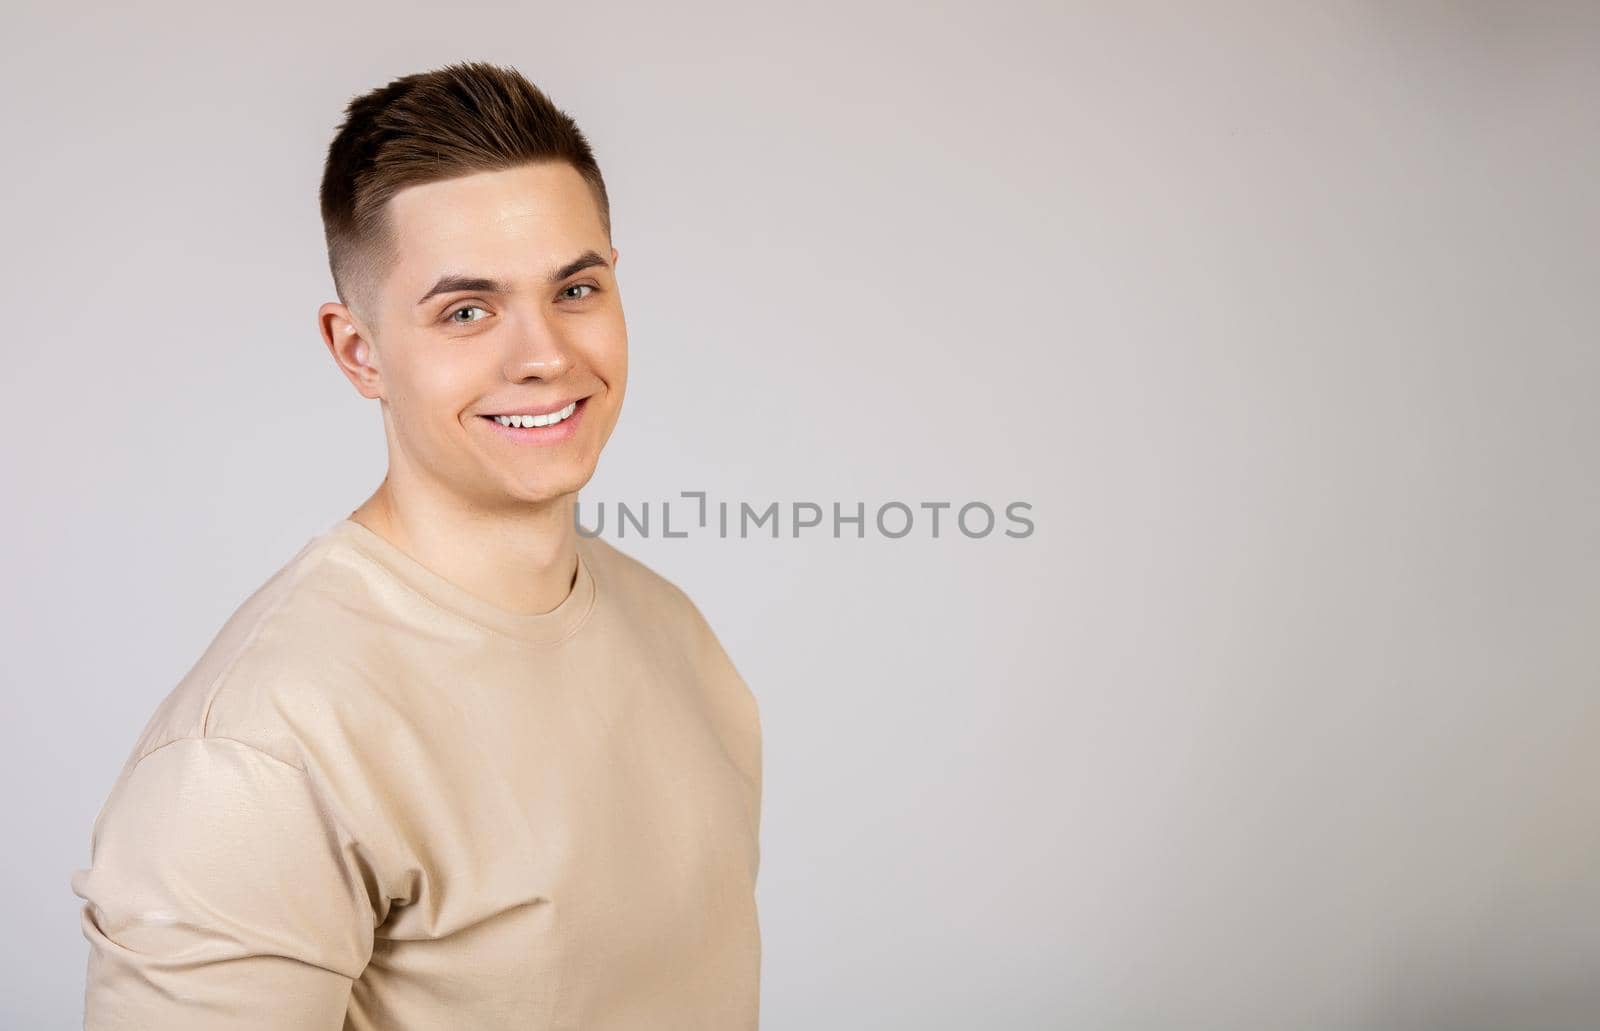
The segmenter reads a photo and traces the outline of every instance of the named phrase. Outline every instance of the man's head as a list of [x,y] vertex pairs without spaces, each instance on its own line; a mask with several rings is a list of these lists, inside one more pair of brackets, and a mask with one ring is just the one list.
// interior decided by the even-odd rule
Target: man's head
[[[517,72],[474,61],[402,78],[351,101],[327,156],[320,202],[338,302],[319,309],[319,329],[342,370],[363,396],[381,399],[392,479],[455,504],[488,510],[559,498],[587,483],[620,412],[626,383],[627,345],[604,182],[587,142],[573,121]],[[563,407],[576,400],[576,409],[558,424],[525,428],[494,417]]]

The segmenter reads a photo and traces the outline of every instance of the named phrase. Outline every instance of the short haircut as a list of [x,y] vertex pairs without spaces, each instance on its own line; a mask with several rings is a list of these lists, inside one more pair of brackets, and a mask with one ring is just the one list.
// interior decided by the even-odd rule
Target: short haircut
[[436,70],[404,76],[349,101],[345,117],[329,147],[320,188],[320,204],[331,272],[339,300],[364,320],[376,316],[378,289],[400,256],[387,217],[387,201],[404,188],[480,172],[501,170],[529,163],[567,162],[590,184],[608,240],[611,233],[609,202],[603,177],[587,140],[574,121],[517,70],[476,61],[450,64]]

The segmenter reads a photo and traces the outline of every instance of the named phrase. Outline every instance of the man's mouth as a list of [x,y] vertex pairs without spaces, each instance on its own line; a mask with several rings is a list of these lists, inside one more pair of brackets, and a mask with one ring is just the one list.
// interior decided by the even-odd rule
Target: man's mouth
[[568,402],[563,408],[538,414],[499,414],[478,416],[490,424],[491,431],[515,443],[539,445],[560,443],[573,437],[587,407],[587,397]]
[[550,413],[541,415],[490,415],[482,417],[495,421],[502,426],[511,427],[530,428],[554,425],[564,421],[574,414],[582,399],[568,403],[566,407]]

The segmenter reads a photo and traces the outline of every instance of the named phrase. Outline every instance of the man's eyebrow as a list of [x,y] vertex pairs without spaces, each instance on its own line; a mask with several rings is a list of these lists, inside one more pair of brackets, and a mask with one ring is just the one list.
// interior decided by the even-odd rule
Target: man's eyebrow
[[[508,285],[494,278],[461,274],[445,274],[416,302],[420,306],[437,295],[462,291],[476,291],[503,294],[512,292]],[[584,269],[597,266],[610,268],[609,262],[596,251],[588,250],[550,273],[546,280],[553,285]]]

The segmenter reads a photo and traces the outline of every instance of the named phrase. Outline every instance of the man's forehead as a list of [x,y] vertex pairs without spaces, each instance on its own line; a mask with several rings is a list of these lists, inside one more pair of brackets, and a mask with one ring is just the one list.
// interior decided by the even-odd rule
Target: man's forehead
[[512,232],[529,223],[580,221],[599,214],[591,189],[575,169],[564,163],[539,163],[498,170],[478,172],[404,187],[387,201],[390,217],[402,231],[409,226],[425,227],[429,233],[465,221],[476,227],[498,226]]
[[586,267],[609,266],[610,244],[594,197],[577,171],[564,163],[529,165],[410,186],[389,199],[389,221],[399,259],[393,283],[401,287],[405,303],[420,304],[440,293],[464,290],[511,293],[520,288],[548,285]]

